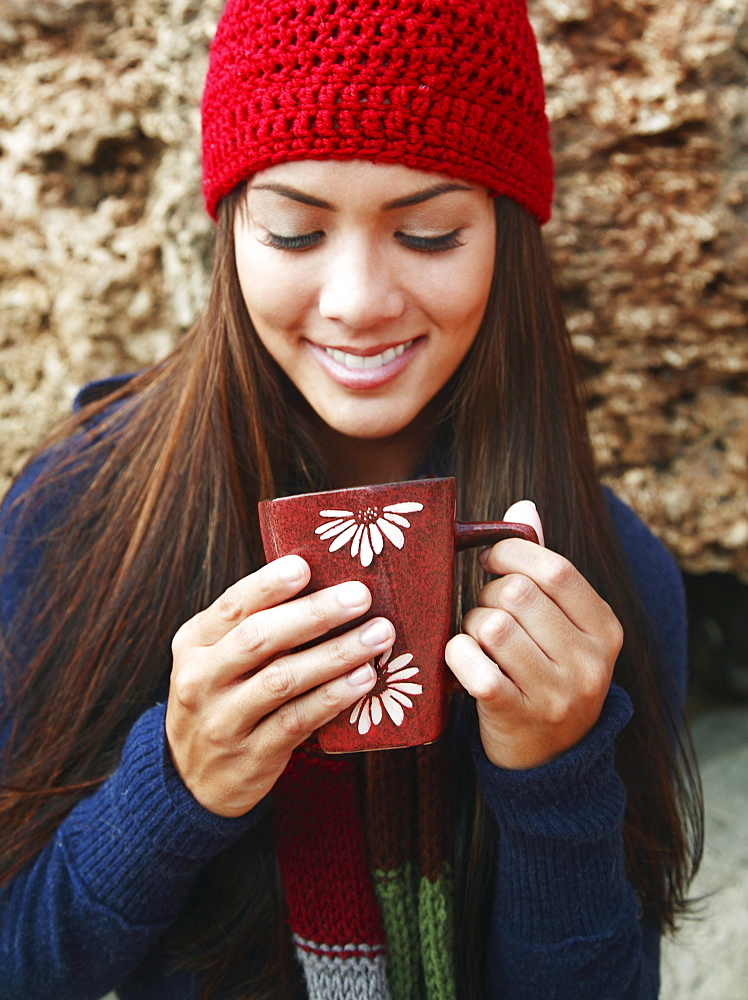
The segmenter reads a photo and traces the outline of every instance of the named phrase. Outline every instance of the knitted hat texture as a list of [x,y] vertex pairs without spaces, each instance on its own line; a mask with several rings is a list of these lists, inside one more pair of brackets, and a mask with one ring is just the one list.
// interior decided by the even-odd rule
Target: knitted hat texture
[[518,201],[543,223],[550,217],[553,175],[543,86],[535,38],[527,16],[526,0],[228,0],[212,44],[202,108],[203,142],[203,187],[207,210],[214,218],[219,200],[251,174],[281,162],[306,159],[361,159],[439,172],[478,184]]

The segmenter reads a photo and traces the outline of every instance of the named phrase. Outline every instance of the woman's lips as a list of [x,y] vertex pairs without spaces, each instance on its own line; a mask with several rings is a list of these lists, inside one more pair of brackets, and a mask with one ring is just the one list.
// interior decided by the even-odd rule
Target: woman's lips
[[378,387],[397,377],[410,363],[418,349],[423,338],[415,338],[373,354],[361,354],[345,351],[339,348],[327,347],[308,342],[321,366],[334,381],[348,388],[369,389]]

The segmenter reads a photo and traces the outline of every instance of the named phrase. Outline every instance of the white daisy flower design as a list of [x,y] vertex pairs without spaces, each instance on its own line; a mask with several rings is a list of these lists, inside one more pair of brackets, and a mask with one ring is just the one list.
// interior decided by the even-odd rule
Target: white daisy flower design
[[411,697],[422,694],[422,685],[410,681],[418,673],[420,668],[410,665],[413,658],[413,653],[405,653],[396,657],[388,664],[392,649],[390,648],[373,664],[377,675],[377,680],[373,689],[360,699],[354,706],[349,720],[352,725],[356,725],[360,735],[366,735],[372,727],[378,725],[382,721],[385,711],[395,725],[400,726],[404,718],[404,708],[413,708]]
[[410,527],[410,521],[403,515],[422,511],[423,504],[416,502],[400,502],[379,507],[371,506],[356,511],[331,509],[319,511],[319,517],[327,519],[314,530],[321,540],[333,539],[328,550],[333,552],[350,544],[350,554],[352,558],[359,558],[362,566],[369,567],[375,556],[381,553],[386,539],[399,549],[403,547],[405,540],[403,530]]

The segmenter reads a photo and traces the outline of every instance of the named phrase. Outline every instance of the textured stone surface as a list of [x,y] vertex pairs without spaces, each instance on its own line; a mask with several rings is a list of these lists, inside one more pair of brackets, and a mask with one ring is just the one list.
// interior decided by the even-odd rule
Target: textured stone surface
[[[668,543],[685,569],[732,571],[748,579],[748,420],[746,311],[748,307],[748,0],[530,0],[541,43],[558,167],[556,211],[547,229],[588,389],[594,438],[604,474]],[[189,323],[205,294],[210,225],[202,211],[199,189],[198,105],[207,47],[221,3],[215,0],[0,0],[0,488],[45,429],[65,412],[75,386],[95,375],[134,368],[162,355]]]
[[217,0],[135,0],[122,5],[103,0],[0,0],[0,397],[0,478],[6,479],[45,429],[67,411],[74,389],[88,379],[118,370],[131,370],[163,355],[199,309],[206,290],[205,268],[212,225],[203,212],[199,186],[199,103],[208,45],[220,6]]

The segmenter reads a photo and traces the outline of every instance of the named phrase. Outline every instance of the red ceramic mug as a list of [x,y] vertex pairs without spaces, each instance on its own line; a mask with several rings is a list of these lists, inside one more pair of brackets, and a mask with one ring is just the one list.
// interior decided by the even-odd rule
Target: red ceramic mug
[[446,478],[410,481],[292,496],[260,502],[259,519],[267,561],[293,553],[302,556],[312,569],[309,590],[318,590],[353,578],[366,584],[373,596],[367,618],[382,616],[392,621],[397,635],[393,647],[372,662],[378,677],[373,690],[318,731],[319,745],[329,753],[402,747],[434,742],[444,730],[447,704],[445,647],[451,635],[454,551],[475,545],[488,545],[508,537],[520,537],[537,542],[536,532],[529,525],[505,522],[465,523],[455,521],[455,479]]

